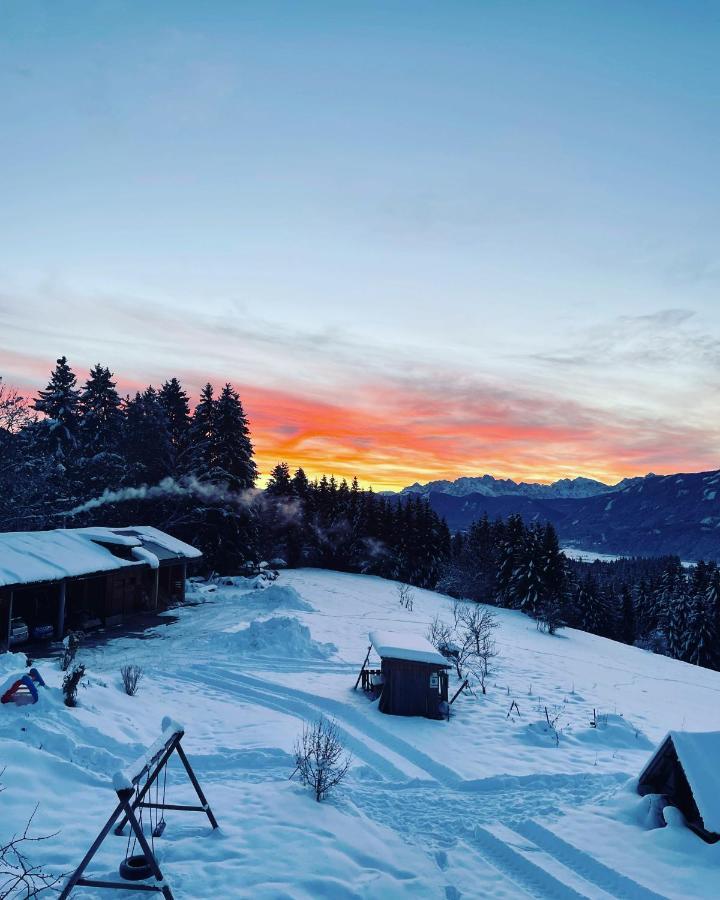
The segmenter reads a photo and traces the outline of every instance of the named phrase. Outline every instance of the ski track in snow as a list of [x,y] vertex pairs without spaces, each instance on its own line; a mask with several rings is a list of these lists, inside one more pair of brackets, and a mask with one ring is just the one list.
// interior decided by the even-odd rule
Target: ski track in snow
[[[445,859],[447,851],[461,847],[464,853],[472,852],[528,895],[545,900],[574,900],[599,896],[588,881],[605,888],[613,880],[599,873],[603,867],[599,862],[593,870],[591,858],[567,865],[568,852],[550,852],[568,869],[591,890],[580,892],[491,833],[484,825],[500,822],[517,829],[526,824],[530,804],[534,815],[552,818],[562,815],[561,807],[590,802],[613,792],[625,778],[625,774],[497,776],[467,780],[374,722],[368,736],[368,717],[347,704],[223,667],[197,664],[181,677],[190,684],[200,684],[219,695],[230,693],[237,699],[307,720],[321,713],[334,718],[349,750],[379,777],[368,782],[353,776],[348,781],[347,799],[370,818],[397,831],[404,840],[436,852],[436,859]],[[268,778],[276,778],[278,769],[288,769],[288,754],[276,753],[266,757],[262,750],[253,755],[243,751],[232,755],[233,762],[266,770]],[[426,779],[411,778],[381,753],[385,748],[426,774]],[[635,893],[610,894],[635,900],[657,900],[658,896],[620,875],[616,884],[628,883],[637,889]],[[450,896],[462,896],[449,886]],[[377,744],[377,751],[368,744]]]
[[639,884],[626,876],[611,869],[587,853],[575,847],[535,821],[529,820],[516,826],[515,831],[533,842],[556,858],[566,866],[619,900],[666,900],[662,896]]

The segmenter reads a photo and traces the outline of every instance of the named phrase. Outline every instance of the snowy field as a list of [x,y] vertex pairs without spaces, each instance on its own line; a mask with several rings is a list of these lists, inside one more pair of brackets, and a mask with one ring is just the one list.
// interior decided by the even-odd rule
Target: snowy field
[[[498,609],[500,657],[486,697],[459,697],[450,723],[384,716],[361,692],[352,691],[373,628],[424,633],[434,614],[449,615],[448,599],[417,589],[412,612],[399,605],[395,582],[308,569],[285,572],[273,586],[255,589],[242,578],[229,585],[193,585],[189,597],[200,604],[174,612],[178,621],[79,652],[89,671],[76,710],[63,707],[56,662],[38,665],[49,684],[36,706],[0,707],[0,762],[5,790],[0,797],[0,842],[39,805],[35,832],[57,835],[31,848],[35,861],[65,872],[78,863],[114,807],[113,773],[133,761],[158,735],[165,714],[186,725],[184,745],[221,827],[214,833],[201,813],[167,813],[168,827],[156,844],[159,860],[177,898],[497,898],[718,898],[720,845],[708,846],[681,825],[649,829],[647,801],[638,797],[631,782],[668,729],[709,730],[720,728],[720,675],[573,630],[547,637],[521,614]],[[293,744],[304,723],[322,713],[335,718],[354,760],[350,775],[332,798],[319,806],[291,775]],[[111,835],[90,870],[95,877],[114,877],[126,850],[126,839]],[[125,663],[140,663],[146,673],[135,698],[123,694],[118,669]],[[175,762],[168,778],[168,802],[191,802],[192,794]],[[24,654],[0,655],[0,682],[23,668]],[[559,744],[546,726],[544,708],[558,718]],[[72,895],[90,900],[112,895],[83,887]],[[129,900],[148,895],[127,891]]]

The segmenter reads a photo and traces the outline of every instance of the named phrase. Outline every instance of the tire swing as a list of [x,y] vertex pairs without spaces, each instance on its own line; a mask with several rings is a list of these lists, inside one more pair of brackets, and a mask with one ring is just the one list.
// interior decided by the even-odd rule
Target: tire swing
[[[165,810],[202,813],[207,817],[213,830],[218,828],[218,824],[181,744],[185,732],[182,726],[167,717],[162,721],[162,734],[141,756],[134,765],[115,774],[112,783],[118,798],[115,809],[78,866],[67,880],[58,900],[67,900],[75,887],[89,887],[161,893],[166,900],[174,900],[172,889],[162,872],[155,853],[154,838],[161,836],[165,829]],[[112,881],[86,875],[86,870],[111,831],[118,835],[123,835],[126,824],[129,828],[125,857],[119,868],[120,880]],[[167,766],[171,756],[177,754],[197,797],[197,804],[166,802]],[[143,811],[148,808],[150,838],[146,838],[143,828]],[[133,889],[130,883],[147,881]],[[155,785],[155,802],[151,802],[153,785]]]
[[[152,867],[144,852],[136,853],[137,845],[137,838],[132,828],[129,831],[125,858],[119,865],[119,876],[127,881],[140,881],[150,878],[153,874]],[[139,783],[135,788],[137,804],[139,808],[138,823],[142,831],[143,825],[143,804],[138,800],[140,793]],[[154,833],[151,829],[152,852],[154,857]],[[146,776],[145,788],[147,792],[149,772]],[[152,821],[152,810],[149,815]]]

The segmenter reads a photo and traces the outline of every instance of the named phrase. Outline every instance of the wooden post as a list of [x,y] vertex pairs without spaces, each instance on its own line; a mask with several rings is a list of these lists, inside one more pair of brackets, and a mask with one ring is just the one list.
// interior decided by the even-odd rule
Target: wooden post
[[458,696],[464,689],[464,688],[468,686],[468,681],[469,680],[465,679],[456,692],[453,697],[450,701],[449,705],[452,705]]
[[368,661],[372,647],[372,644],[368,648],[366,656],[357,679],[354,688],[356,690],[361,680],[363,672]]
[[66,583],[63,579],[60,583],[59,587],[58,606],[55,633],[55,637],[58,639],[62,639],[64,634],[65,624],[66,596]]
[[159,604],[159,575],[160,571],[159,567],[154,570],[154,588],[153,609],[157,611]]
[[9,651],[10,647],[10,636],[12,615],[13,599],[13,591],[10,591],[7,597],[7,614],[4,618],[5,633],[4,638],[0,637],[0,651]]
[[180,602],[184,603],[185,599],[186,584],[187,572],[187,563],[183,561],[181,568],[181,587]]

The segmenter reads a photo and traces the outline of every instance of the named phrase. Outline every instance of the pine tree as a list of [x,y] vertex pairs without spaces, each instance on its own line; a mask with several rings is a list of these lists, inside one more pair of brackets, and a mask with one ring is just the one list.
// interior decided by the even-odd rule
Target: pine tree
[[304,499],[307,496],[309,488],[309,482],[306,474],[302,468],[298,468],[293,475],[293,489],[295,494],[299,497]]
[[207,478],[213,467],[211,455],[211,444],[214,428],[216,409],[213,386],[208,382],[202,389],[199,401],[193,413],[189,431],[190,455],[190,468],[193,474],[200,478]]
[[708,608],[705,600],[702,595],[697,594],[690,600],[683,649],[681,656],[684,660],[696,665],[715,669],[719,661],[717,647],[717,633],[715,625],[713,611]]
[[127,401],[125,405],[125,421],[123,451],[128,464],[128,480],[134,484],[155,484],[171,474],[172,449],[165,411],[159,401],[157,392],[151,385],[141,395],[138,391],[133,399]]
[[174,473],[179,473],[183,467],[183,463],[187,462],[184,457],[188,446],[191,419],[190,414],[188,397],[177,378],[174,377],[164,383],[158,393],[158,399],[165,412],[172,455],[171,468]]
[[688,615],[688,597],[686,576],[679,558],[672,558],[668,564],[662,578],[660,601],[662,612],[663,629],[665,634],[668,654],[673,658],[680,659],[684,653]]
[[107,367],[97,364],[90,372],[79,400],[80,418],[80,436],[84,455],[89,456],[116,451],[120,443],[123,418],[120,400],[112,374]]
[[280,462],[271,471],[266,487],[267,493],[272,496],[287,497],[291,497],[295,495],[295,491],[288,464],[284,462]]
[[627,585],[623,585],[621,592],[621,614],[620,637],[623,642],[633,646],[636,636],[635,612],[633,599],[631,591]]
[[253,450],[248,423],[238,394],[229,383],[224,386],[218,399],[215,404],[209,450],[212,467],[211,476],[212,480],[222,482],[233,491],[238,491],[252,488],[259,475],[253,456]]
[[49,453],[59,462],[66,464],[76,447],[79,423],[79,406],[80,392],[76,389],[77,379],[68,364],[67,359],[64,355],[58,360],[46,389],[39,391],[38,397],[33,404],[33,408],[44,415]]

